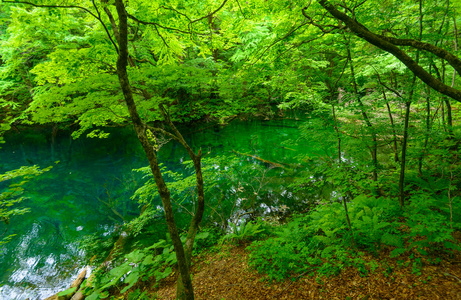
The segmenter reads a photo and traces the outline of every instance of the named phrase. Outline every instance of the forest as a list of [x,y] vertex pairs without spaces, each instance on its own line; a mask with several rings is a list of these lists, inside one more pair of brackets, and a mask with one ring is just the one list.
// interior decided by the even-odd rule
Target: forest
[[0,299],[219,299],[461,299],[461,160],[461,62],[458,26],[461,22],[461,2],[445,0],[246,0],[28,0],[0,0],[0,280]]

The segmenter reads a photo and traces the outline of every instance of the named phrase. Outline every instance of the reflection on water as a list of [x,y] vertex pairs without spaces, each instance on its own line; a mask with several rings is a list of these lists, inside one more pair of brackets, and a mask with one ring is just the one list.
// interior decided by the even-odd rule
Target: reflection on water
[[[55,144],[51,148],[48,133],[26,133],[7,137],[7,142],[0,151],[0,173],[25,165],[37,164],[41,167],[53,166],[52,170],[42,175],[36,180],[25,186],[29,199],[23,202],[22,206],[31,208],[31,212],[21,216],[12,217],[9,227],[0,222],[0,232],[7,230],[6,235],[16,234],[12,241],[0,248],[0,299],[5,300],[43,299],[69,286],[72,281],[85,267],[81,259],[84,253],[79,250],[76,241],[83,236],[95,233],[106,235],[113,231],[116,223],[121,223],[120,214],[126,220],[139,214],[138,204],[130,201],[130,197],[141,181],[130,171],[148,164],[139,143],[130,129],[112,129],[112,135],[106,140],[85,139],[71,140],[68,133],[57,136]],[[251,157],[242,154],[257,156],[269,161],[293,164],[297,162],[296,154],[311,151],[312,145],[290,143],[290,139],[296,140],[298,133],[298,122],[287,120],[288,125],[283,122],[233,122],[229,126],[212,128],[185,137],[194,149],[201,148],[212,156],[234,157],[239,153],[239,162],[231,168],[254,164],[267,168],[268,184],[264,186],[265,192],[260,195],[255,192],[252,197],[258,201],[253,207],[259,209],[261,213],[277,211],[282,205],[292,206],[307,200],[298,198],[281,185],[281,180],[286,180],[288,176],[283,168],[272,169]],[[169,143],[161,148],[160,159],[170,169],[179,170],[181,161],[188,158],[184,150],[175,143]],[[233,186],[226,193],[242,203],[250,203],[249,197],[238,196],[240,186]],[[257,177],[243,179],[257,188],[260,184]],[[226,164],[215,168],[230,169]],[[235,214],[244,212],[236,207]],[[119,213],[115,215],[111,207]]]
[[[43,174],[24,186],[28,199],[22,202],[21,206],[30,208],[30,212],[24,215],[12,217],[8,226],[0,221],[0,231],[6,235],[17,234],[10,242],[0,248],[0,299],[5,300],[44,299],[69,286],[73,280],[84,267],[81,259],[84,254],[78,247],[77,240],[83,236],[97,232],[110,234],[116,222],[120,223],[118,218],[106,204],[110,202],[116,210],[129,215],[135,215],[139,213],[138,205],[127,200],[133,191],[125,178],[126,174],[131,174],[131,169],[143,166],[142,156],[137,154],[138,148],[129,129],[113,133],[112,137],[106,140],[81,139],[74,141],[70,140],[68,132],[57,138],[55,145],[51,148],[45,134],[39,132],[8,136],[7,142],[0,150],[0,173],[32,163],[37,164],[41,167],[54,166],[51,170]],[[132,144],[135,150],[129,149],[128,144]],[[0,184],[0,190],[6,186]]]
[[[20,237],[19,241],[15,247],[4,247],[1,258],[10,257],[10,267],[3,275],[2,281],[7,283],[0,288],[1,299],[43,299],[51,295],[58,289],[64,289],[69,284],[64,281],[56,280],[61,277],[61,274],[78,273],[79,269],[77,262],[72,259],[81,255],[75,243],[64,244],[43,232],[42,226],[38,223],[33,223],[31,230]],[[52,247],[60,252],[54,253],[50,253],[44,249],[48,247]],[[61,246],[65,249],[56,249],[55,246]],[[68,269],[70,264],[74,264],[74,268]]]

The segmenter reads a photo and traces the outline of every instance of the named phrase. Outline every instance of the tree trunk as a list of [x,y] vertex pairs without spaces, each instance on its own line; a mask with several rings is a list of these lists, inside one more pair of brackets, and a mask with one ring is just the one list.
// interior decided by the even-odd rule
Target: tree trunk
[[[201,150],[198,151],[198,154],[195,154],[192,149],[187,143],[181,134],[173,124],[165,108],[160,104],[160,110],[166,122],[170,127],[173,132],[171,136],[184,146],[192,160],[194,165],[196,177],[197,201],[197,207],[192,219],[187,233],[184,252],[185,252],[185,262],[190,273],[191,259],[195,237],[200,223],[202,219],[205,207],[203,179],[201,165]],[[189,299],[187,294],[188,292],[183,280],[177,280],[177,292],[176,299]]]
[[[452,109],[451,104],[448,98],[444,96],[442,96],[442,101],[445,103],[447,115],[446,118],[447,131],[449,136],[452,137],[453,135],[453,130],[452,113]],[[446,68],[445,63],[446,62],[442,61],[442,68],[441,81],[445,83],[446,79]]]
[[[408,136],[409,119],[410,113],[410,108],[414,92],[417,74],[413,73],[412,83],[411,84],[408,101],[406,103],[406,109],[404,125],[404,134],[402,146],[402,154],[400,175],[399,182],[399,202],[402,209],[405,203],[404,186],[405,182],[406,155]],[[420,14],[419,19],[419,40],[423,39],[422,38],[422,23],[423,19],[422,8],[422,0],[419,0],[419,10]],[[416,63],[419,64],[419,51],[417,51],[416,56]]]
[[418,165],[418,170],[419,176],[422,176],[422,169],[423,161],[424,157],[427,152],[427,147],[430,133],[431,129],[431,125],[430,96],[430,89],[428,86],[427,90],[426,101],[426,113],[427,111],[426,118],[426,128],[424,144],[423,149],[419,158]]
[[334,106],[335,105],[331,104],[332,108],[332,112],[334,120],[334,128],[337,136],[338,144],[337,148],[338,150],[338,164],[341,164],[342,159],[341,154],[341,138],[337,124],[337,120]]
[[405,173],[406,161],[406,152],[407,148],[408,132],[409,117],[410,113],[411,100],[407,102],[406,103],[406,109],[404,125],[404,135],[402,145],[402,150],[401,165],[399,181],[399,202],[401,207],[403,208],[405,203],[404,186]]
[[393,139],[394,157],[394,161],[397,162],[399,161],[398,154],[397,139],[395,127],[391,109],[389,103],[389,102],[387,99],[386,92],[385,94],[384,88],[382,88],[382,92],[384,100],[385,100],[391,125],[393,135]]
[[180,279],[184,287],[184,292],[179,299],[185,299],[190,300],[194,299],[193,288],[189,272],[189,269],[183,245],[180,238],[176,225],[170,197],[170,193],[163,179],[158,163],[156,154],[154,148],[151,146],[146,133],[146,126],[141,120],[137,111],[127,73],[128,55],[128,34],[127,15],[123,0],[114,0],[119,18],[119,53],[117,63],[117,73],[129,113],[138,138],[141,143],[146,155],[160,195],[165,213],[166,220],[168,228],[175,250],[180,274]]
[[[339,131],[337,124],[337,120],[334,106],[332,103],[332,110],[334,121],[334,128],[336,132],[337,136],[338,144],[338,168],[341,168],[342,161],[341,150],[341,139]],[[346,219],[351,236],[355,245],[355,242],[353,232],[351,225],[346,199],[346,198],[343,194],[342,199],[343,204],[345,211]]]
[[355,78],[355,74],[351,56],[350,45],[348,40],[347,45],[347,52],[348,58],[350,65],[351,75],[353,82],[354,91],[361,110],[362,115],[372,136],[372,145],[371,152],[373,169],[372,174],[373,181],[377,181],[377,171],[378,167],[377,152],[377,138],[375,130],[366,112],[365,107],[358,94],[358,90],[357,85]]

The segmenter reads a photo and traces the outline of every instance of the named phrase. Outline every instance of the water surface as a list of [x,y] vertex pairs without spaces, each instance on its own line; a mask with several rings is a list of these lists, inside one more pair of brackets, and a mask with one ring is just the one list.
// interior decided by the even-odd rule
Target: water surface
[[[31,131],[9,134],[0,152],[0,173],[25,165],[37,164],[41,167],[54,166],[51,170],[25,186],[29,199],[23,202],[22,206],[31,208],[31,212],[21,216],[13,217],[7,229],[7,234],[18,234],[0,250],[0,299],[43,299],[67,287],[84,267],[83,256],[77,242],[82,236],[94,233],[110,234],[115,226],[138,215],[140,210],[137,203],[130,200],[132,193],[142,182],[140,175],[130,170],[148,165],[143,152],[132,130],[128,128],[111,128],[109,138],[101,140],[82,137],[72,141],[69,132],[60,132],[52,144],[51,130]],[[295,172],[288,175],[285,168],[275,168],[253,157],[290,166],[299,164],[299,155],[316,151],[316,143],[298,142],[300,121],[287,119],[271,121],[234,121],[226,126],[212,126],[203,130],[199,128],[183,128],[186,139],[196,151],[200,147],[207,156],[239,157],[241,166],[252,164],[263,170],[271,178],[264,187],[264,197],[258,197],[258,208],[268,210],[286,204],[290,206],[305,200],[294,196],[283,187],[283,182],[293,179]],[[187,153],[177,144],[171,142],[163,146],[159,154],[160,160],[170,169],[181,170],[181,162],[188,160]],[[6,228],[2,222],[0,229],[2,233]],[[254,178],[242,178],[251,183]],[[118,214],[109,208],[114,207]]]

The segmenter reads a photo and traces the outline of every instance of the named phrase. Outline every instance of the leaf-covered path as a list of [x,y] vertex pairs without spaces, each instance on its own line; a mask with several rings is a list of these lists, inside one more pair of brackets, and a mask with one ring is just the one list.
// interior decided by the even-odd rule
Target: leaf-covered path
[[[368,276],[362,278],[356,269],[345,269],[339,276],[318,280],[314,277],[303,276],[294,281],[289,280],[279,283],[275,282],[269,285],[262,275],[258,274],[247,265],[247,253],[244,247],[224,247],[220,253],[208,254],[195,263],[193,270],[193,282],[196,299],[209,300],[292,299],[361,299],[365,300],[382,299],[461,299],[461,259],[459,255],[449,260],[445,260],[435,266],[424,266],[419,276],[412,273],[412,263],[406,268],[397,267],[396,260],[388,261],[386,269],[380,266]],[[170,277],[164,282],[156,293],[157,299],[174,299],[175,293],[175,277]],[[393,267],[391,274],[385,275]]]

